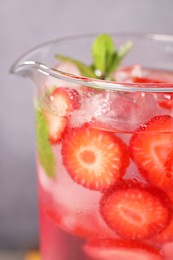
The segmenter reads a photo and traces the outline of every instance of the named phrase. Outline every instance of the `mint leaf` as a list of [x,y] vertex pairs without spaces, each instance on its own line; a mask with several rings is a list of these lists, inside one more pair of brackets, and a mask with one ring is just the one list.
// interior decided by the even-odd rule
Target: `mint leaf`
[[132,42],[128,42],[124,45],[120,46],[118,50],[115,49],[115,46],[113,40],[110,35],[106,34],[102,34],[97,37],[93,43],[92,50],[91,48],[92,54],[92,62],[90,66],[88,66],[81,62],[75,59],[65,56],[56,54],[58,55],[54,56],[61,61],[70,62],[74,63],[78,68],[80,71],[81,75],[92,78],[103,79],[111,79],[111,72],[117,70],[122,60],[132,47]]
[[117,52],[116,51],[112,57],[112,63],[109,69],[109,73],[118,68],[122,60],[127,54],[132,47],[133,45],[134,44],[130,41],[128,42],[124,45],[120,46]]
[[48,140],[48,130],[46,121],[41,111],[37,110],[36,113],[36,137],[38,154],[40,162],[46,173],[49,177],[55,177],[55,160],[53,152],[50,144]]
[[115,47],[112,39],[109,35],[105,34],[100,34],[95,40],[93,44],[92,49],[93,64],[95,68],[95,69],[101,71],[102,75],[107,76],[108,73],[110,69],[109,68],[111,67],[112,59],[114,52]]
[[62,61],[74,63],[78,68],[80,71],[81,75],[92,78],[96,78],[96,75],[95,74],[90,67],[75,59],[65,56],[57,54],[55,57],[60,60]]
[[128,42],[124,45],[119,47],[119,48],[116,52],[114,44],[112,37],[106,34],[102,34],[97,37],[93,44],[92,50],[93,62],[92,68],[93,66],[95,70],[95,73],[98,73],[97,70],[101,72],[101,74],[100,78],[105,79],[109,79],[110,75],[112,71],[117,69],[120,64],[122,60],[132,47],[132,42]]

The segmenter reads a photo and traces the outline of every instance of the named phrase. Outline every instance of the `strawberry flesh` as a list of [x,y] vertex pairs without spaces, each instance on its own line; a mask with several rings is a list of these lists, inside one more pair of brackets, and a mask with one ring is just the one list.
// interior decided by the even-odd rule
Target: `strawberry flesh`
[[162,260],[164,259],[162,255],[160,254],[159,250],[153,247],[143,243],[141,243],[134,241],[123,240],[117,239],[102,239],[100,240],[92,240],[89,242],[84,246],[84,250],[89,257],[94,260],[126,260],[130,259],[137,260]]
[[[168,242],[172,242],[173,240],[173,215],[171,219],[171,220],[168,226],[161,232],[155,237],[154,236],[154,241],[161,244],[164,243]],[[170,200],[172,205],[173,205],[173,192],[170,192],[167,194]]]
[[124,238],[136,240],[140,240],[150,238],[165,228],[169,224],[171,217],[171,211],[168,205],[170,205],[170,202],[166,195],[159,190],[155,188],[147,187],[144,185],[140,184],[136,181],[132,181],[128,180],[121,183],[116,186],[113,190],[109,191],[103,195],[100,205],[101,213],[107,224],[119,235]]
[[48,127],[49,139],[50,143],[55,144],[60,141],[62,137],[65,132],[67,123],[67,118],[65,117],[59,117],[47,112],[44,112],[45,117],[47,122]]
[[132,137],[130,143],[130,148],[132,157],[142,175],[153,185],[165,189],[171,189],[173,184],[173,162],[172,158],[173,154],[173,117],[166,115],[162,115],[153,118],[148,122],[140,127]]
[[92,128],[89,124],[85,124],[79,128],[74,128],[69,131],[64,140],[62,144],[62,152],[63,162],[68,172],[74,181],[82,185],[87,188],[95,190],[103,190],[107,189],[117,183],[121,177],[125,174],[125,170],[129,163],[129,157],[126,145],[125,145],[121,139],[117,137],[112,133]]
[[56,88],[50,96],[49,98],[50,100],[52,109],[56,111],[56,113],[60,116],[66,116],[74,110],[79,108],[80,106],[80,96],[78,92],[74,89],[73,89],[62,87],[58,88]]
[[48,98],[48,100],[50,107],[53,112],[49,113],[45,111],[44,113],[48,126],[49,137],[49,141],[53,144],[55,144],[59,142],[63,136],[65,132],[68,120],[68,118],[71,114],[72,111],[79,108],[80,106],[80,96],[76,90],[67,88],[56,88]]

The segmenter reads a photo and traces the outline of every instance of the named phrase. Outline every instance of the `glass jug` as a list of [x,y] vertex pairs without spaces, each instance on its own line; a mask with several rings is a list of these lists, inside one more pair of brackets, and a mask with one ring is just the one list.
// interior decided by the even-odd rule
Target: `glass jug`
[[[30,51],[20,58],[11,68],[11,72],[23,76],[29,77],[34,82],[34,97],[37,149],[36,153],[38,180],[40,219],[40,240],[41,260],[85,260],[94,259],[98,260],[133,259],[149,259],[153,260],[168,259],[173,259],[173,114],[173,36],[153,34],[141,34],[121,33],[111,35],[117,47],[129,40],[133,42],[133,47],[125,58],[120,68],[113,72],[111,80],[104,80],[97,77],[83,75],[83,68],[76,60],[91,65],[91,47],[96,34],[69,37],[44,44]],[[55,59],[56,54],[73,59]]]

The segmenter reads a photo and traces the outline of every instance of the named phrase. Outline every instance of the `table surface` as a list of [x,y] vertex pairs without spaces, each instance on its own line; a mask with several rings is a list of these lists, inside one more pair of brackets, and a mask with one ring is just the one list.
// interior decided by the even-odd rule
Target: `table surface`
[[25,258],[25,254],[21,252],[0,252],[0,260],[24,260]]
[[39,255],[38,251],[21,252],[14,251],[8,252],[4,251],[2,252],[1,250],[0,255],[0,260],[40,260],[40,253]]

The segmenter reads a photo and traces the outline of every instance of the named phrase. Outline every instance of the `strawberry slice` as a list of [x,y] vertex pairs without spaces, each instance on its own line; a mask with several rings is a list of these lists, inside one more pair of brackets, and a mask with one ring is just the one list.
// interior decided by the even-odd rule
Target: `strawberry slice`
[[131,259],[136,260],[162,260],[164,259],[162,255],[160,254],[159,250],[153,247],[146,244],[133,241],[114,239],[104,239],[100,240],[92,240],[84,246],[84,250],[89,257],[94,260],[127,260]]
[[101,213],[103,217],[108,225],[110,227],[122,237],[129,239],[137,239],[139,240],[149,238],[154,235],[158,233],[166,227],[169,223],[171,216],[171,211],[168,206],[170,202],[166,195],[159,190],[155,188],[149,188],[135,181],[128,180],[118,185],[111,191],[109,191],[103,195],[100,205]]
[[80,106],[80,96],[78,92],[74,89],[59,87],[61,88],[56,88],[53,92],[49,97],[51,108],[60,116],[67,116],[74,110],[79,108]]
[[[172,242],[173,240],[173,217],[172,217],[170,222],[168,226],[161,232],[155,237],[154,236],[154,241],[158,243]],[[170,199],[172,205],[169,206],[172,206],[173,204],[173,192],[170,192],[167,194]]]
[[80,106],[80,97],[79,93],[75,90],[74,89],[62,88],[56,88],[48,98],[49,104],[54,113],[49,113],[45,111],[44,114],[48,124],[49,139],[52,144],[54,144],[60,141],[65,131],[67,124],[67,117],[70,116],[72,111],[79,108]]
[[67,118],[65,117],[59,117],[49,113],[45,111],[44,110],[44,115],[47,122],[48,128],[49,139],[50,143],[54,144],[60,141],[62,137],[65,132],[67,123]]
[[124,174],[125,170],[129,163],[129,157],[126,146],[121,139],[117,137],[112,133],[92,128],[90,125],[86,124],[81,127],[72,129],[66,136],[64,141],[62,145],[62,155],[64,164],[70,175],[74,181],[82,185],[87,188],[95,190],[104,190],[115,184]]
[[173,162],[172,158],[173,154],[173,117],[166,115],[162,115],[153,118],[148,122],[140,127],[137,131],[132,137],[130,143],[132,157],[134,161],[137,165],[141,173],[152,185],[157,186],[164,189],[168,189],[168,188],[172,189],[173,181]]

